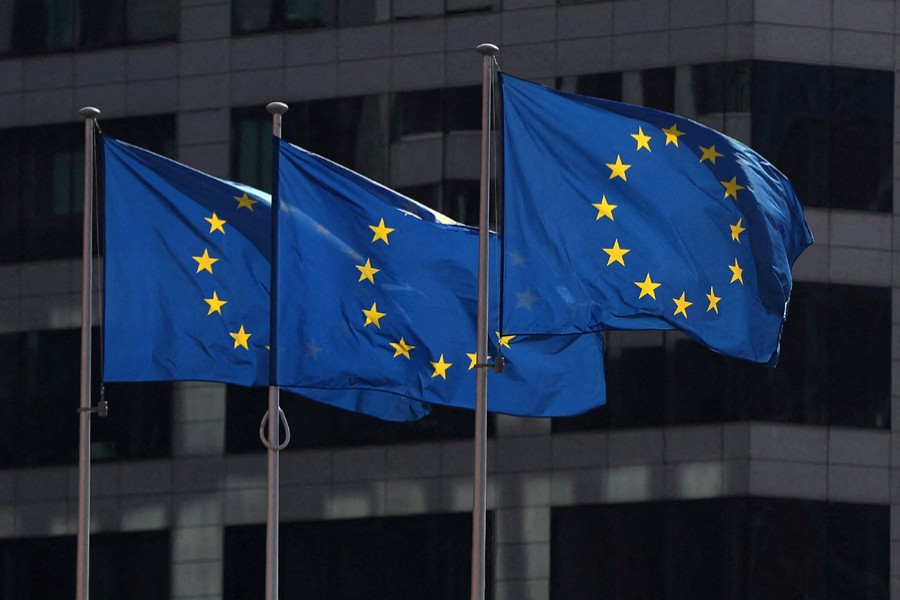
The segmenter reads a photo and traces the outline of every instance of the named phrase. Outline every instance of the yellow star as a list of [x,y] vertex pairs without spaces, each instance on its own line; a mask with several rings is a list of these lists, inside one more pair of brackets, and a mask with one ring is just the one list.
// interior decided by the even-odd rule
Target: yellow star
[[516,337],[516,335],[503,335],[499,332],[495,332],[498,338],[499,343],[500,347],[510,348],[510,341]]
[[655,291],[661,284],[652,281],[649,273],[647,273],[645,280],[642,282],[634,282],[641,290],[639,297],[639,299],[647,295],[651,296],[651,297],[656,300]]
[[259,201],[254,200],[248,196],[246,192],[240,197],[234,196],[234,198],[238,203],[237,209],[244,208],[248,208],[252,213],[253,209],[253,205]]
[[677,129],[677,122],[667,129],[665,128],[662,129],[666,136],[666,145],[673,144],[677,147],[679,146],[678,138],[685,133]]
[[245,332],[243,325],[241,325],[239,331],[235,333],[229,333],[230,336],[235,340],[234,345],[234,349],[236,349],[240,346],[248,350],[249,350],[248,341],[252,334]]
[[702,155],[700,159],[701,164],[705,160],[709,160],[713,164],[715,164],[717,158],[723,156],[723,154],[717,152],[714,144],[709,147],[698,146],[702,152]]
[[406,343],[403,337],[401,337],[400,341],[395,343],[390,343],[390,346],[394,348],[395,350],[393,357],[397,357],[401,355],[405,356],[407,359],[411,359],[409,351],[416,347]]
[[448,363],[444,361],[444,356],[441,354],[438,362],[430,361],[430,364],[434,367],[434,371],[431,377],[433,378],[437,376],[447,379],[446,372],[451,365],[452,367],[452,363]]
[[718,309],[717,305],[720,299],[722,298],[715,296],[714,291],[712,286],[710,289],[710,293],[706,295],[709,301],[709,305],[706,311],[714,310],[718,315]]
[[731,196],[736,200],[737,198],[737,192],[741,190],[746,188],[736,183],[736,177],[734,177],[729,181],[719,181],[725,188],[725,193],[724,198]]
[[638,133],[630,135],[637,141],[637,151],[645,147],[648,151],[651,151],[649,144],[651,137],[644,134],[640,126]]
[[210,223],[210,229],[209,234],[217,230],[224,234],[225,232],[223,226],[227,221],[219,219],[214,211],[211,217],[203,219]]
[[370,259],[367,259],[365,265],[356,265],[356,269],[360,270],[361,274],[358,281],[361,282],[364,280],[368,280],[374,284],[374,274],[381,271],[380,270],[371,266]]
[[591,204],[599,211],[595,220],[598,220],[604,217],[608,217],[610,220],[614,220],[613,211],[619,205],[613,205],[608,203],[605,195],[603,195],[600,203],[595,203]]
[[735,225],[729,225],[731,232],[731,237],[733,241],[740,243],[739,234],[746,230],[742,226],[742,220],[740,217]]
[[673,300],[676,304],[676,309],[673,315],[683,314],[686,319],[687,317],[686,309],[694,303],[685,300],[685,293],[683,292],[680,298],[673,298]]
[[198,264],[197,271],[195,272],[199,273],[203,270],[205,270],[212,274],[213,274],[212,265],[220,259],[216,258],[213,258],[209,256],[207,249],[204,249],[204,252],[202,256],[196,256],[192,257]]
[[602,248],[609,256],[607,266],[611,265],[613,262],[617,262],[624,266],[625,264],[623,257],[631,250],[620,248],[618,240],[616,239],[612,248]]
[[380,324],[379,322],[380,318],[384,317],[386,313],[381,313],[377,311],[377,306],[374,302],[371,308],[367,310],[363,309],[362,312],[366,315],[366,319],[364,327],[370,324],[374,324],[380,329]]
[[228,302],[217,298],[217,294],[214,290],[212,298],[208,299],[204,298],[204,300],[209,306],[208,316],[216,312],[222,315],[221,307]]
[[610,180],[619,177],[626,181],[627,181],[626,172],[632,166],[622,163],[620,155],[617,155],[616,163],[608,163],[605,165],[611,169],[611,173],[609,177]]
[[736,258],[734,265],[729,265],[729,268],[732,272],[732,277],[729,283],[732,283],[736,281],[740,281],[743,286],[742,274],[743,270],[739,265]]
[[389,244],[388,235],[396,229],[392,228],[385,227],[384,219],[382,218],[377,226],[370,225],[369,228],[374,232],[374,236],[372,240],[373,243],[378,240],[381,239],[385,244]]

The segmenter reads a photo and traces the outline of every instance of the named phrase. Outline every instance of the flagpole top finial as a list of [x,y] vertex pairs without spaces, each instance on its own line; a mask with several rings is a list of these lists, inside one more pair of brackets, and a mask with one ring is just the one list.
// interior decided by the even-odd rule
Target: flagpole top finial
[[98,117],[101,113],[101,111],[94,107],[89,106],[81,108],[77,113],[85,119],[89,119]]
[[483,43],[476,47],[476,49],[480,54],[488,56],[496,56],[500,51],[499,47],[493,44],[487,43]]
[[270,102],[266,107],[267,111],[273,114],[283,114],[288,111],[288,105],[282,102]]

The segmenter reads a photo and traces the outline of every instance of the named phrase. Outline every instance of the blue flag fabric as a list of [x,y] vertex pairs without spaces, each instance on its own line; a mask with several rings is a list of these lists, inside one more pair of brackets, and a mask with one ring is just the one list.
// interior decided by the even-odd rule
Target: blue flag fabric
[[762,157],[743,144],[698,123],[665,112],[562,92],[502,73],[504,169],[504,330],[509,333],[569,333],[616,329],[678,329],[719,353],[763,363],[775,364],[792,284],[791,265],[813,240],[790,182]]
[[[332,162],[284,142],[279,142],[278,221],[276,382],[283,384],[356,391],[388,390],[402,397],[472,409],[475,401],[478,230],[461,225],[397,193]],[[561,416],[581,413],[605,401],[602,336],[492,336],[491,357],[496,357],[501,343],[507,369],[503,374],[489,373],[488,410],[523,416]],[[499,243],[494,235],[491,240],[493,273],[498,273]],[[496,305],[490,322],[500,322]],[[497,300],[497,285],[490,293]]]
[[[269,349],[272,228],[270,196],[252,188],[218,179],[142,149],[102,135],[105,183],[104,382],[193,380],[223,382],[247,386],[269,386]],[[362,396],[325,389],[306,389],[299,380],[298,385],[284,388],[315,400],[388,420],[416,420],[428,413],[428,407],[412,399],[375,391]]]

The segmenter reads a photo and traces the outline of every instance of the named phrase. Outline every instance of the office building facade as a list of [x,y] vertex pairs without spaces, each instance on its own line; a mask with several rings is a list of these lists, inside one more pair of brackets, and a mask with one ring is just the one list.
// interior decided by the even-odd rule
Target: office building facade
[[[674,332],[607,332],[607,405],[567,420],[490,416],[488,452],[488,597],[498,600],[710,598],[900,598],[900,452],[895,451],[893,369],[900,364],[900,331],[893,318],[893,275],[900,273],[900,230],[894,216],[896,82],[900,4],[891,0],[256,0],[0,0],[0,598],[54,598],[74,595],[83,160],[82,106],[99,107],[101,131],[210,173],[267,189],[271,186],[270,101],[285,101],[284,136],[469,224],[477,220],[480,155],[482,42],[497,43],[502,71],[562,89],[658,108],[693,118],[750,144],[792,178],[817,243],[799,258],[780,364],[774,369],[723,358]],[[189,600],[262,598],[265,556],[266,456],[257,431],[266,408],[265,391],[211,383],[107,384],[108,418],[93,417],[91,597]],[[474,418],[472,412],[441,408],[419,423],[386,423],[284,394],[282,401],[293,436],[281,459],[281,598],[465,598],[469,592]],[[94,403],[100,399],[100,335],[94,335]],[[94,332],[102,326],[102,306],[95,301]]]

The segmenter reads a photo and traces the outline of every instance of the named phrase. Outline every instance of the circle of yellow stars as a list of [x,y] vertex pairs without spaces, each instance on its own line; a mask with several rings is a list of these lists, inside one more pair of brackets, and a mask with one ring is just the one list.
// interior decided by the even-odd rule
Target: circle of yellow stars
[[[633,248],[624,247],[618,238],[614,238],[613,245],[601,248],[607,256],[606,267],[626,266],[626,256]],[[591,203],[596,212],[595,221],[606,219],[615,221],[615,210],[619,208],[619,204],[603,193],[599,202]],[[638,300],[647,297],[657,301],[657,290],[664,284],[653,280],[651,273],[647,272],[643,280],[633,282],[638,289]],[[620,179],[624,182],[628,183],[628,172],[634,165],[623,162],[621,154],[616,154],[615,161],[604,164],[609,170],[609,180]],[[687,132],[679,130],[677,121],[669,127],[660,129],[664,136],[664,147],[680,148],[681,139]],[[739,192],[747,189],[735,176],[728,180],[718,181],[723,189],[723,200],[732,199],[737,202]],[[653,136],[644,131],[640,125],[635,132],[629,135],[634,139],[636,152],[652,152]],[[672,315],[688,319],[688,309],[695,303],[687,298],[687,291],[682,291],[679,297],[673,297],[674,308]],[[707,147],[698,145],[700,163],[708,162],[715,166],[717,159],[725,156],[712,145]],[[714,312],[719,315],[719,304],[723,297],[717,295],[714,287],[710,286],[709,291],[706,295],[707,303],[706,312]],[[738,218],[736,223],[728,223],[731,241],[741,244],[741,234],[746,231],[742,218]],[[731,273],[730,284],[743,284],[743,269],[735,257],[734,263],[726,265]]]

